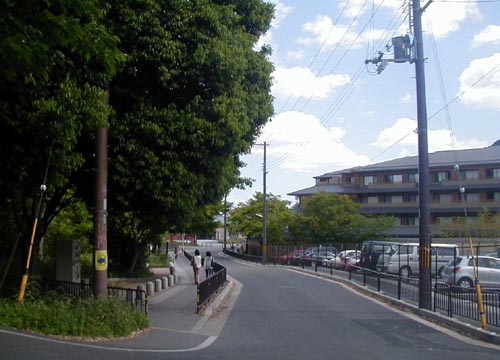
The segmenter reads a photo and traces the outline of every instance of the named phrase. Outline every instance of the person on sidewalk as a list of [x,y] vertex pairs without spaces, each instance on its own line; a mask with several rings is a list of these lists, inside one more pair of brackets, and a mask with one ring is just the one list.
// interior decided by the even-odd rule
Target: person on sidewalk
[[199,281],[199,275],[200,269],[202,266],[202,259],[200,255],[200,253],[198,249],[196,249],[193,257],[191,261],[191,264],[193,268],[194,276],[194,280],[196,285],[198,285]]
[[213,259],[212,255],[210,251],[207,251],[204,260],[204,265],[206,276],[206,278],[213,276]]

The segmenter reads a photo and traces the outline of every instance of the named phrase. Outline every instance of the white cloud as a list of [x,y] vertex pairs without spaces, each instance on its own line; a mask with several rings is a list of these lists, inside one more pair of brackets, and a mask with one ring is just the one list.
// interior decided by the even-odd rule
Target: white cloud
[[459,93],[462,94],[460,98],[463,104],[473,107],[495,109],[500,110],[500,53],[496,53],[491,56],[474,60],[470,63],[468,68],[463,71],[459,78],[460,84]]
[[304,59],[304,52],[302,51],[288,51],[287,54],[287,61],[295,61]]
[[272,91],[275,96],[280,95],[285,96],[302,97],[318,99],[323,99],[327,97],[338,87],[346,85],[351,81],[349,75],[337,75],[317,76],[311,72],[309,68],[297,67],[289,68],[277,67],[273,75],[274,83],[273,81]]
[[411,102],[413,100],[413,96],[411,94],[407,94],[405,95],[400,98],[400,102],[403,104],[407,104]]
[[271,26],[275,28],[278,27],[283,20],[293,9],[292,7],[286,5],[282,2],[278,0],[273,0],[271,1],[275,6],[275,15],[272,21]]
[[490,25],[487,27],[478,34],[474,36],[473,42],[473,46],[478,46],[484,44],[500,44],[500,26],[496,25]]
[[[424,24],[431,24],[433,35],[437,38],[443,38],[456,31],[459,30],[460,26],[466,21],[477,19],[481,16],[476,4],[473,2],[467,2],[433,2],[425,11],[422,22]],[[426,29],[426,31],[430,31],[430,29]]]
[[263,143],[265,139],[270,145],[267,151],[269,158],[268,163],[270,167],[280,167],[292,171],[324,171],[325,167],[329,171],[348,167],[369,164],[367,156],[359,155],[344,145],[342,141],[346,131],[339,127],[326,128],[322,126],[319,119],[312,115],[296,111],[288,111],[276,115],[265,127],[259,141]]
[[[385,129],[380,132],[377,141],[371,144],[380,148],[387,149],[393,146],[398,150],[397,157],[412,155],[418,154],[418,137],[417,132],[418,124],[416,120],[405,118],[400,118],[390,127]],[[428,151],[433,152],[445,150],[474,148],[483,147],[488,145],[485,141],[470,139],[463,141],[453,137],[454,146],[452,144],[451,131],[444,129],[428,129]]]
[[312,35],[313,36],[300,37],[297,42],[307,45],[322,45],[327,48],[336,46],[341,41],[345,44],[355,43],[354,47],[359,47],[362,43],[360,39],[356,40],[358,34],[352,30],[348,31],[348,25],[341,25],[337,24],[334,26],[331,17],[320,15],[312,22],[307,22],[301,26],[303,31]]
[[347,17],[352,18],[358,15],[360,15],[380,6],[382,6],[386,8],[395,9],[401,8],[402,2],[399,0],[377,0],[372,3],[365,0],[348,0],[344,1],[340,1],[338,7],[341,10],[345,8],[345,13]]

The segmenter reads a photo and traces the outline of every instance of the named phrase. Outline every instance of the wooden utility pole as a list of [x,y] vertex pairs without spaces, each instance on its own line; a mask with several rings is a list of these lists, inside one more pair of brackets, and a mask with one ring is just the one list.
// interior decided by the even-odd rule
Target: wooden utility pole
[[[94,226],[94,295],[98,298],[107,298],[107,274],[108,264],[107,241],[107,178],[108,166],[107,162],[108,154],[108,127],[102,127],[97,130],[96,149],[96,178],[95,201]],[[104,100],[106,105],[108,105],[109,90],[106,90],[106,95]]]

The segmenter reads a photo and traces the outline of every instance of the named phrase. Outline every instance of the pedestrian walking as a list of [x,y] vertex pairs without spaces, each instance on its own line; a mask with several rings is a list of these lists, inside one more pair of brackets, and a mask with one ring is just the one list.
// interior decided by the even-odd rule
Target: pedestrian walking
[[193,268],[194,278],[195,284],[198,285],[199,283],[199,275],[200,269],[202,266],[202,258],[198,249],[196,249],[193,257],[191,261],[191,264]]
[[204,265],[206,276],[206,278],[213,276],[213,258],[211,252],[212,251],[207,251],[204,260]]
[[174,259],[176,262],[178,254],[178,249],[176,246],[174,249]]

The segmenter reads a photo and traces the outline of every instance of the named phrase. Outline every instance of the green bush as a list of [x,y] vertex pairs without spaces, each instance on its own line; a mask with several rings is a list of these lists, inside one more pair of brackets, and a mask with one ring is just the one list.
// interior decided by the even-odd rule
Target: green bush
[[50,335],[74,336],[83,337],[120,337],[129,335],[135,331],[146,328],[149,322],[147,316],[131,308],[129,304],[115,299],[99,300],[95,299],[83,300],[75,297],[59,296],[57,298],[48,296],[37,300],[27,299],[20,303],[13,300],[0,299],[0,325]]

